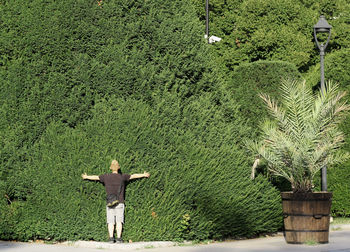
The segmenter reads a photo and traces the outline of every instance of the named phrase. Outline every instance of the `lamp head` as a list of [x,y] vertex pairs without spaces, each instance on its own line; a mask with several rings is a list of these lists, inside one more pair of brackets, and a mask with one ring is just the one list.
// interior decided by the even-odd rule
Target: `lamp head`
[[[320,51],[320,53],[324,54],[324,52],[330,40],[332,26],[328,24],[327,19],[326,21],[325,16],[321,15],[319,20],[315,26],[314,24],[314,36],[316,44],[318,47]],[[328,33],[328,37],[325,43],[326,44],[321,43],[320,44],[316,35],[322,33],[320,34]]]
[[326,33],[330,32],[330,31],[332,28],[332,26],[328,24],[327,20],[326,20],[324,15],[321,15],[319,20],[315,26],[314,24],[314,28],[315,32]]

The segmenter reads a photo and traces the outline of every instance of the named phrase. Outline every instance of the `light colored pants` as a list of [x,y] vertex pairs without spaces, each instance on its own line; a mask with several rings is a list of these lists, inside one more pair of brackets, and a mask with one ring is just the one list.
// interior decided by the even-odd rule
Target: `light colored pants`
[[124,203],[120,203],[116,206],[111,208],[106,206],[107,219],[107,223],[110,224],[114,224],[119,222],[124,223],[124,211],[125,207]]

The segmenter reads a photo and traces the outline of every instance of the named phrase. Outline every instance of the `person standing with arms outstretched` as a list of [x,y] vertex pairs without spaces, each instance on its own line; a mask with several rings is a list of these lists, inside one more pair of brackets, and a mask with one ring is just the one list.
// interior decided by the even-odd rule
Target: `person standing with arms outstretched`
[[131,174],[133,175],[119,173],[120,169],[120,166],[117,160],[112,160],[110,168],[113,172],[105,174],[99,176],[95,175],[87,175],[86,173],[82,174],[82,178],[85,180],[99,181],[104,184],[106,190],[107,198],[107,204],[106,208],[108,229],[109,237],[109,242],[114,244],[114,230],[116,225],[117,238],[115,242],[120,243],[124,242],[121,237],[122,231],[122,226],[124,222],[124,211],[125,207],[124,203],[126,182],[133,179],[142,178],[147,178],[151,175],[145,171],[143,174]]

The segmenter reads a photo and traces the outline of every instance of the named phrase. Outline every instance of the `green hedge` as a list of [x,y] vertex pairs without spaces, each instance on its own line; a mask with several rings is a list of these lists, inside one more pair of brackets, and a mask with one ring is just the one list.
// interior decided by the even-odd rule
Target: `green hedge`
[[105,101],[96,105],[91,119],[75,129],[69,128],[61,123],[51,123],[40,141],[31,148],[31,157],[25,164],[25,168],[9,181],[14,190],[22,195],[22,200],[3,207],[7,213],[1,224],[0,237],[23,240],[32,239],[61,240],[91,239],[96,240],[104,240],[108,237],[105,222],[105,202],[104,189],[101,184],[81,180],[81,173],[98,174],[107,172],[111,159],[116,158],[120,161],[123,173],[137,173],[146,170],[151,173],[150,179],[141,179],[131,183],[127,186],[126,217],[124,239],[136,241],[143,240],[167,240],[198,239],[251,236],[261,233],[277,231],[281,226],[282,217],[279,193],[264,177],[254,181],[250,180],[244,152],[234,143],[242,126],[240,121],[228,124],[223,113],[213,103],[213,97],[209,95],[195,98],[180,111],[181,101],[171,96],[163,97],[153,109],[143,102],[133,100],[113,99],[109,102]]
[[[259,96],[260,93],[266,93],[278,99],[279,86],[282,79],[301,79],[302,77],[295,65],[288,62],[278,61],[259,61],[251,63],[245,63],[235,68],[229,78],[230,79],[223,88],[227,94],[227,98],[238,106],[238,117],[244,120],[246,131],[240,133],[240,138],[237,142],[243,149],[247,147],[242,143],[244,139],[258,138],[260,133],[259,129],[259,125],[263,123],[269,114]],[[270,178],[266,166],[260,165],[258,172],[267,176],[274,185],[282,191],[287,191],[291,190],[290,183],[283,179],[279,178]],[[246,159],[251,167],[255,159],[256,158],[248,155],[247,154]]]
[[192,6],[182,0],[170,1],[150,1],[132,0],[104,1],[101,7],[98,1],[77,0],[57,1],[50,0],[44,3],[39,0],[29,1],[22,0],[14,2],[3,1],[0,5],[0,138],[2,149],[0,155],[0,164],[3,168],[0,177],[4,179],[17,169],[22,169],[19,161],[28,159],[28,153],[26,149],[37,141],[50,123],[59,121],[73,128],[90,117],[90,111],[99,99],[113,95],[120,97],[132,97],[152,102],[153,97],[162,92],[173,92],[184,98],[212,87],[212,83],[206,76],[211,70],[208,63],[207,48],[202,35],[201,26],[194,13]]
[[258,132],[258,125],[263,122],[265,118],[268,114],[259,96],[262,91],[274,97],[278,97],[279,87],[281,80],[290,78],[295,79],[301,78],[301,76],[295,65],[287,62],[279,61],[259,61],[252,63],[245,63],[235,68],[225,88],[231,97],[239,107],[240,114],[245,120],[247,124],[252,130],[248,133],[254,138]]
[[124,240],[165,240],[198,239],[251,236],[265,232],[274,232],[281,227],[281,209],[278,191],[263,177],[251,182],[249,178],[249,162],[239,143],[249,132],[233,101],[221,88],[221,80],[215,76],[217,68],[210,64],[211,57],[203,37],[203,28],[199,23],[190,4],[181,0],[128,1],[124,0],[102,2],[81,0],[55,1],[7,1],[0,5],[0,139],[1,143],[0,168],[0,196],[0,239],[91,240],[105,240],[107,236],[104,207],[104,188],[100,184],[81,180],[81,173],[98,174],[107,172],[111,159],[119,159],[123,172],[132,173],[148,170],[153,177],[129,183],[127,190],[127,202]]
[[[217,55],[216,60],[226,74],[233,70],[237,66],[244,62],[253,62],[259,60],[281,60],[290,62],[296,65],[300,71],[305,72],[318,61],[318,54],[315,43],[313,41],[313,27],[317,22],[321,14],[326,16],[326,18],[332,26],[332,37],[327,51],[334,51],[345,48],[349,48],[350,44],[350,4],[348,0],[306,0],[272,0],[268,1],[256,0],[216,0],[209,3],[210,15],[210,35],[215,35],[223,39],[219,43],[215,43],[214,47]],[[205,22],[205,6],[202,0],[190,0],[195,4],[197,13],[204,26]]]
[[[328,190],[333,192],[333,196],[332,211],[334,215],[350,216],[350,186],[349,182],[350,176],[350,162],[345,162],[347,163],[334,167],[329,167],[327,171],[328,173]],[[350,49],[343,49],[333,53],[326,54],[325,61],[325,77],[326,81],[329,80],[339,83],[340,87],[347,92],[347,96],[349,99],[350,85]],[[306,80],[315,88],[319,88],[320,82],[320,65],[316,64],[305,76]],[[348,116],[340,126],[341,130],[345,133],[345,144],[343,148],[348,151],[350,151],[350,116]]]

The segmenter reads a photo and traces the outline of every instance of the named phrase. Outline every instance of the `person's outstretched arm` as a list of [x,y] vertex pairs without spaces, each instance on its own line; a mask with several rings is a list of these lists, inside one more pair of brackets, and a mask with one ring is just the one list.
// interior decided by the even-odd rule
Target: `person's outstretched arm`
[[99,176],[93,175],[87,175],[85,172],[83,175],[82,173],[82,178],[85,180],[90,180],[99,181],[99,179],[100,181]]
[[134,179],[143,178],[149,178],[150,176],[150,174],[146,172],[142,173],[144,174],[133,174],[130,176],[130,180]]

